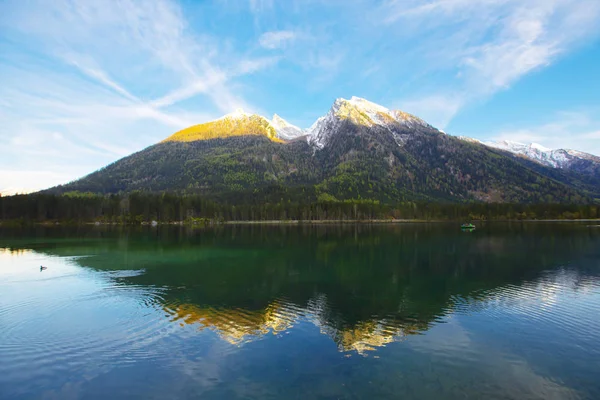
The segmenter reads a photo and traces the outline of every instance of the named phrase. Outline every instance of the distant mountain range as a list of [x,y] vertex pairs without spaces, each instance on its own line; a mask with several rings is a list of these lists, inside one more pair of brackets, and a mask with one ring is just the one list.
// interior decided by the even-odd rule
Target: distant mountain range
[[550,149],[536,143],[532,143],[526,144],[507,140],[482,142],[476,139],[461,137],[461,139],[469,141],[483,144],[487,146],[507,151],[516,155],[521,156],[547,166],[554,168],[567,169],[573,169],[585,172],[588,167],[600,166],[600,157],[587,153],[575,150],[565,149]]
[[554,202],[588,202],[600,197],[600,158],[589,154],[568,150],[550,150],[537,145],[524,145],[511,142],[483,143],[478,140],[447,135],[416,116],[397,110],[392,110],[357,97],[336,100],[327,114],[319,119],[308,129],[302,130],[276,115],[271,119],[239,110],[216,120],[190,127],[176,133],[157,144],[122,159],[77,181],[47,190],[56,193],[75,191],[105,193],[131,192],[136,190],[199,193],[211,198],[232,203],[249,202],[372,200],[383,202],[417,201]]

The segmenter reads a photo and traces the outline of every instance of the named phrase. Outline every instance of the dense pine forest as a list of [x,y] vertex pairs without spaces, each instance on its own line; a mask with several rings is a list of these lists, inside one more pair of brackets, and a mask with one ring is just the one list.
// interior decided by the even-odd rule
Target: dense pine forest
[[176,222],[195,224],[217,223],[227,221],[256,221],[279,220],[315,221],[332,220],[348,221],[389,220],[515,220],[538,219],[594,219],[600,217],[598,205],[484,203],[480,202],[462,203],[401,202],[393,204],[385,204],[375,200],[355,200],[335,201],[324,199],[313,201],[296,201],[281,199],[277,201],[260,198],[238,203],[216,202],[197,195],[184,195],[169,193],[156,193],[134,192],[129,194],[113,195],[72,192],[60,195],[42,193],[4,197],[0,197],[0,224],[52,223],[94,223],[140,224],[155,221],[163,223]]

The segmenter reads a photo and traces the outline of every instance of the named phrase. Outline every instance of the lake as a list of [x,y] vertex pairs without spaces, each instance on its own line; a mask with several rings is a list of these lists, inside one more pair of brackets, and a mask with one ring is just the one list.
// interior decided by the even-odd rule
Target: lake
[[0,227],[0,399],[361,399],[600,399],[600,228],[584,223],[481,223],[475,231],[464,232],[455,224],[332,225],[322,226],[228,226],[200,229],[166,226],[139,228],[99,227],[39,227],[19,230]]

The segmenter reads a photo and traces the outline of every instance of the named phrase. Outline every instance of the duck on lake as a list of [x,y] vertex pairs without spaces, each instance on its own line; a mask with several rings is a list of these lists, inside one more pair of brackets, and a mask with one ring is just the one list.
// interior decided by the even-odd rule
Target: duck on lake
[[40,266],[40,272],[47,269],[48,268],[44,266]]

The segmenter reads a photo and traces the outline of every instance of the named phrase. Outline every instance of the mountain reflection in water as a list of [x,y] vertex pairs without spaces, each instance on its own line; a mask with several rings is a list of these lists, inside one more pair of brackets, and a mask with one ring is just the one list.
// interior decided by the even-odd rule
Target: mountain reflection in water
[[201,330],[207,328],[215,330],[223,340],[235,345],[241,345],[247,342],[255,340],[266,334],[279,334],[292,328],[297,321],[304,319],[313,323],[325,334],[335,341],[340,351],[354,351],[361,354],[400,339],[409,334],[415,334],[427,327],[425,323],[419,329],[417,321],[410,323],[388,319],[361,321],[353,326],[335,326],[332,321],[327,319],[328,312],[325,296],[321,295],[309,300],[307,306],[303,308],[281,299],[274,301],[263,310],[251,311],[240,309],[226,309],[202,308],[193,304],[182,304],[175,306],[165,306],[164,311],[172,317],[171,321],[186,324],[198,325]]
[[[271,227],[267,226],[231,227],[209,230],[170,229],[166,228],[138,230],[96,229],[84,233],[61,230],[44,230],[43,241],[24,244],[12,241],[11,250],[17,252],[27,247],[46,254],[72,257],[75,264],[109,274],[117,284],[160,289],[160,296],[149,296],[142,300],[161,310],[174,323],[213,330],[225,341],[238,346],[268,334],[282,334],[300,321],[310,322],[335,342],[340,351],[363,353],[423,331],[455,312],[469,312],[480,307],[492,307],[495,301],[505,302],[548,295],[555,286],[552,281],[576,252],[580,258],[596,250],[599,232],[580,226],[554,226],[549,233],[543,224],[517,224],[496,226],[493,231],[483,227],[474,233],[462,234],[454,226],[440,225],[377,226]],[[573,275],[568,286],[585,290],[586,282]],[[118,274],[119,270],[142,272]]]
[[475,232],[462,232],[456,224],[354,225],[316,226],[227,226],[210,229],[188,229],[181,227],[131,228],[105,227],[0,229],[0,361],[0,397],[5,398],[249,398],[480,398],[600,398],[600,347],[600,230],[581,224],[514,223],[510,224],[479,224]]

